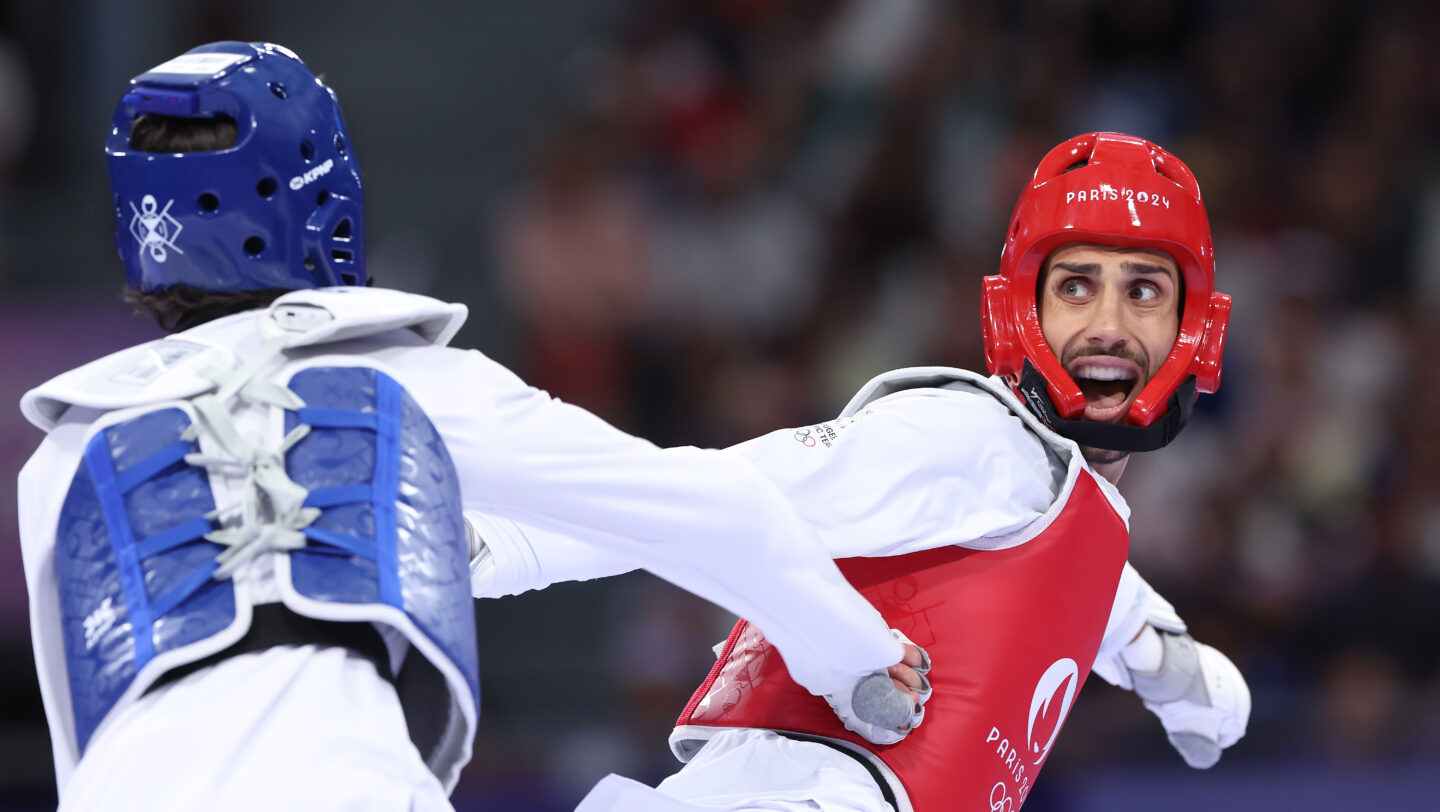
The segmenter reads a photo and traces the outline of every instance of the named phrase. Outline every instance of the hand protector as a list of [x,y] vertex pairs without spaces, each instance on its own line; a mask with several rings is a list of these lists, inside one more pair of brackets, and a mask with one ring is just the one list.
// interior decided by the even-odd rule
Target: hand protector
[[[920,648],[922,663],[914,669],[921,676],[922,684],[918,701],[912,701],[909,694],[897,687],[885,669],[858,677],[850,692],[842,691],[824,696],[846,729],[858,734],[874,744],[887,745],[898,743],[924,720],[924,703],[931,697],[932,689],[927,677],[931,664],[928,654]],[[892,628],[891,635],[904,644],[915,645],[904,634]]]
[[1177,634],[1147,629],[1144,634],[1159,633],[1163,647],[1163,656],[1158,672],[1129,672],[1135,691],[1144,701],[1145,707],[1161,719],[1170,741],[1191,768],[1206,769],[1218,762],[1222,751],[1244,737],[1251,708],[1251,697],[1244,678],[1228,658],[1210,646],[1197,643],[1187,634]]

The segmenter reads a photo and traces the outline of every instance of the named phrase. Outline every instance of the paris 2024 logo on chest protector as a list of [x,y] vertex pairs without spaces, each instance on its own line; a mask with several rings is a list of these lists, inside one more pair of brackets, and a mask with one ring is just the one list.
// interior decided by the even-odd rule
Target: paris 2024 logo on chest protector
[[991,812],[1012,812],[1022,804],[1031,786],[1036,770],[1046,759],[1072,706],[1081,680],[1077,663],[1072,658],[1060,658],[1052,663],[1038,679],[1030,701],[1025,742],[1024,746],[1004,734],[998,725],[991,727],[985,740],[987,744],[996,743],[996,756],[1004,765],[1006,780],[997,781],[991,789],[989,800]]
[[[1069,658],[1062,658],[1053,663],[1040,678],[1032,698],[1028,719],[1027,738],[1029,748],[1034,758],[1033,764],[1039,765],[1048,754],[1054,743],[1073,703],[1079,678],[1078,667],[1075,661]],[[1050,706],[1058,697],[1060,701],[1059,707],[1055,713],[1051,713]],[[1042,745],[1041,740],[1048,727],[1049,733]],[[1063,687],[1063,696],[1059,693]]]

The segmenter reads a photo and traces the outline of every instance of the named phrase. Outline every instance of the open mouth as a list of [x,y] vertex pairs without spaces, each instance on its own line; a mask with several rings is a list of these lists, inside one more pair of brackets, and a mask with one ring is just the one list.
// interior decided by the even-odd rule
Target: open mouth
[[1071,376],[1080,389],[1086,400],[1085,419],[1104,421],[1117,419],[1124,414],[1124,409],[1137,387],[1139,380],[1138,371],[1133,363],[1120,359],[1105,357],[1090,357],[1072,364]]

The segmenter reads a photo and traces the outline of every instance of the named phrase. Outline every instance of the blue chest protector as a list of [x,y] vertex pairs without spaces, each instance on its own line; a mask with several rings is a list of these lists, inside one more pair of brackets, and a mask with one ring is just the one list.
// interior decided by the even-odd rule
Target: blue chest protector
[[[308,492],[304,504],[319,516],[301,529],[305,545],[278,555],[275,570],[285,606],[302,616],[332,621],[369,621],[399,630],[413,648],[394,677],[415,742],[430,767],[449,788],[468,757],[478,715],[479,688],[473,604],[469,588],[468,548],[456,472],[441,436],[406,390],[385,372],[366,366],[313,366],[293,374],[287,386],[305,405],[284,412],[287,432],[304,423],[310,432],[284,452],[284,473]],[[68,492],[58,525],[55,554],[68,674],[77,738],[82,753],[98,726],[119,705],[132,701],[166,672],[220,652],[244,635],[252,614],[245,591],[217,575],[217,556],[226,548],[204,538],[222,525],[207,471],[184,460],[200,450],[189,429],[197,418],[189,403],[168,406],[107,426],[92,435]]]

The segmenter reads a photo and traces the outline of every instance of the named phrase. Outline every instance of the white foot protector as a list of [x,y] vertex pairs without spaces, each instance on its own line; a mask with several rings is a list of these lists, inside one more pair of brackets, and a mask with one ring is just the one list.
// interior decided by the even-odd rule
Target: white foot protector
[[633,779],[626,778],[612,773],[600,781],[577,806],[575,812],[702,812],[705,808],[685,803]]

